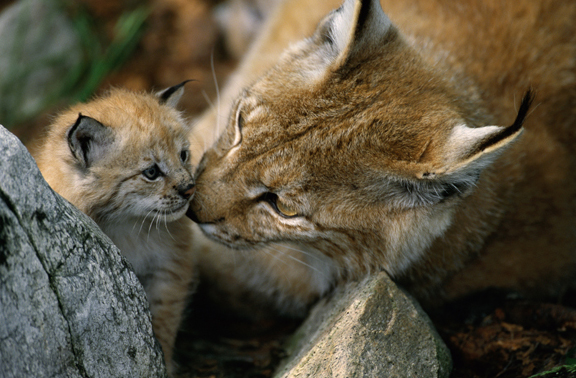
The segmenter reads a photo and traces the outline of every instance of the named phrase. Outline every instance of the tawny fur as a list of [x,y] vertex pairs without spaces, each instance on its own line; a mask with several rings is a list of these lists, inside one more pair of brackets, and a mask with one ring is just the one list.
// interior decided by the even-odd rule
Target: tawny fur
[[[576,282],[576,181],[571,173],[575,169],[576,86],[576,3],[569,1],[527,1],[510,2],[474,0],[452,2],[437,0],[381,1],[385,16],[375,1],[348,0],[337,13],[326,14],[340,5],[338,0],[316,2],[288,0],[279,5],[221,97],[219,118],[210,111],[198,125],[206,144],[214,141],[209,131],[219,124],[224,132],[200,163],[192,214],[207,236],[232,248],[252,249],[232,257],[230,249],[213,247],[200,261],[207,275],[224,282],[236,281],[235,287],[275,301],[286,312],[301,308],[339,282],[384,269],[426,303],[436,303],[489,287],[516,290],[529,295],[557,296]],[[522,97],[531,86],[538,94],[522,130],[515,127]],[[281,216],[279,206],[297,213],[295,217]],[[225,114],[230,121],[221,126]]]
[[[155,334],[162,347],[170,374],[174,369],[172,358],[175,339],[188,298],[195,285],[195,258],[191,248],[191,223],[182,217],[188,207],[193,181],[189,153],[189,126],[174,107],[183,89],[181,88],[163,101],[156,95],[113,89],[106,95],[85,104],[78,104],[58,116],[48,130],[47,134],[35,157],[42,174],[53,189],[94,220],[119,248],[133,267],[145,289],[150,306]],[[84,152],[102,151],[86,165],[82,151],[74,152],[74,144],[69,142],[80,115],[98,121],[102,126],[99,130],[112,136],[99,145],[93,144]],[[142,172],[154,165],[164,173],[154,180],[147,179]],[[189,191],[184,196],[178,189]]]

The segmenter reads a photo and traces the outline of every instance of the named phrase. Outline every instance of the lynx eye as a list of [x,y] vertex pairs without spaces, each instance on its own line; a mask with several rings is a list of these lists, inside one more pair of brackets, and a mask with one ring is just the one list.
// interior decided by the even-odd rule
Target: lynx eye
[[187,162],[187,161],[189,157],[189,151],[187,150],[182,150],[180,154],[181,161],[184,163]]
[[278,210],[283,216],[288,217],[293,217],[297,215],[298,213],[295,209],[285,204],[279,200],[278,201],[277,199],[276,206]]
[[298,212],[297,210],[281,201],[277,194],[271,193],[266,193],[263,198],[265,200],[271,205],[278,214],[286,218],[290,218],[298,216]]
[[144,177],[152,181],[156,180],[160,177],[162,173],[158,166],[155,164],[150,167],[144,170],[142,173]]

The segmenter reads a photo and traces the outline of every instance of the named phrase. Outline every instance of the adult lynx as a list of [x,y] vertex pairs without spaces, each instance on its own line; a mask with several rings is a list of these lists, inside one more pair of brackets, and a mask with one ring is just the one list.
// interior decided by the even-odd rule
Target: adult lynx
[[[281,31],[307,29],[288,24],[301,15],[305,23],[324,6],[338,7],[337,1],[313,2],[294,0],[282,4],[239,70],[251,83],[236,75],[222,102],[230,108],[229,122],[217,142],[205,153],[197,172],[197,191],[189,213],[208,237],[236,249],[272,250],[276,247],[305,264],[275,270],[269,257],[257,258],[250,273],[232,275],[248,284],[258,280],[276,285],[268,294],[292,298],[294,304],[305,303],[337,282],[383,269],[423,300],[438,301],[493,286],[540,295],[554,295],[576,281],[576,156],[576,4],[572,1],[469,1],[413,0],[403,1],[349,0],[322,19],[312,36],[291,45],[279,58],[274,52],[292,38]],[[537,93],[536,105],[532,107],[531,86]],[[209,127],[212,115],[206,116],[203,127]],[[305,270],[306,274],[291,274],[291,269]]]
[[191,226],[184,216],[194,191],[194,184],[188,138],[190,127],[175,107],[183,92],[183,83],[154,95],[115,89],[108,94],[85,104],[79,104],[62,113],[51,126],[44,142],[35,157],[42,174],[53,189],[93,219],[118,247],[131,264],[146,291],[152,315],[155,334],[162,346],[169,372],[173,371],[172,352],[178,329],[195,274],[195,258],[191,250]]

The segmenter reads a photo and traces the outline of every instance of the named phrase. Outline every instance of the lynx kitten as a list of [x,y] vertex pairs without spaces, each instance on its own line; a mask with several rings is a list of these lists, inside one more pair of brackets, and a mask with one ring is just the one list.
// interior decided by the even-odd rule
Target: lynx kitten
[[[235,271],[225,263],[231,252],[223,248],[202,258],[208,270],[267,296],[287,311],[308,304],[340,281],[383,269],[423,300],[438,302],[488,287],[499,287],[539,295],[557,295],[576,282],[576,159],[576,5],[575,1],[409,0],[347,0],[337,9],[339,1],[287,0],[280,4],[224,93],[220,106],[229,113],[229,122],[214,146],[205,153],[197,172],[197,191],[188,213],[208,237],[234,249],[252,249],[252,256],[237,254]],[[199,128],[209,130],[216,119],[213,112],[205,117]],[[538,106],[531,106],[534,97],[528,88],[536,89]],[[283,259],[282,265],[268,255]]]
[[183,92],[183,83],[154,95],[114,89],[108,94],[85,104],[78,104],[60,115],[50,127],[46,138],[36,157],[39,168],[52,188],[93,219],[118,247],[132,265],[147,294],[153,319],[154,331],[163,349],[169,372],[173,370],[172,352],[177,332],[193,281],[195,261],[191,249],[190,223],[185,219],[179,219],[185,214],[195,189],[190,160],[189,127],[175,107]]

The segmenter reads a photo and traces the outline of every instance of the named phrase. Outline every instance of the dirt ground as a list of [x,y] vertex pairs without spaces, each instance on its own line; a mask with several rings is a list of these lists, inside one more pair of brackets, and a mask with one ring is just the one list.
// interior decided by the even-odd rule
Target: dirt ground
[[[451,350],[454,361],[453,378],[526,377],[573,360],[576,356],[576,304],[575,293],[567,294],[564,299],[555,303],[541,303],[512,298],[498,293],[489,292],[469,298],[431,313],[439,332]],[[105,90],[112,85],[138,90],[162,89],[188,79],[198,80],[187,87],[182,106],[189,116],[196,116],[209,106],[208,99],[215,98],[216,82],[221,87],[236,64],[226,53],[219,42],[219,32],[211,12],[217,2],[208,0],[156,0],[148,2],[152,10],[145,34],[136,51],[123,68],[107,77],[100,90]],[[282,343],[298,325],[298,321],[286,319],[267,319],[255,323],[232,316],[216,309],[200,295],[194,298],[188,317],[179,336],[177,355],[183,377],[271,377],[275,367],[283,356]],[[134,0],[81,0],[107,31],[123,11],[144,2]],[[31,139],[48,121],[51,111],[13,131],[25,141]],[[559,373],[554,377],[569,377],[569,373]]]

